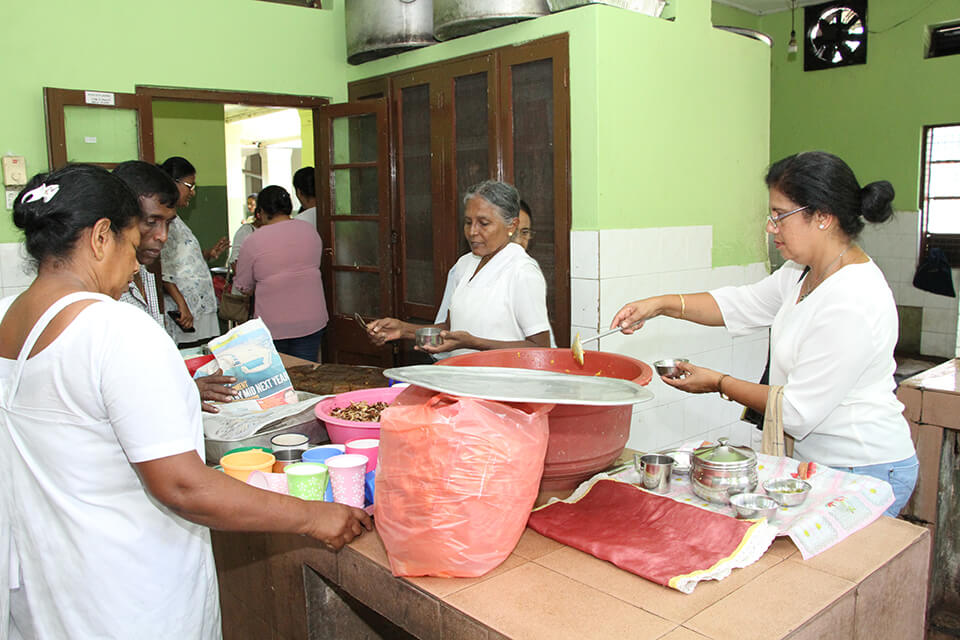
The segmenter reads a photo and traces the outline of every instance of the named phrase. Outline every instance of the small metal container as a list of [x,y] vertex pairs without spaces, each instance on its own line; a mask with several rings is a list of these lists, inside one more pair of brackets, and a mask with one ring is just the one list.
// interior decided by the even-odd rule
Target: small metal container
[[686,450],[671,450],[661,452],[661,454],[674,458],[675,463],[672,469],[672,474],[679,476],[688,476],[690,471],[692,460],[692,451]]
[[796,506],[802,504],[806,499],[812,487],[809,483],[799,479],[787,478],[785,479],[772,479],[768,480],[763,483],[763,488],[767,495],[772,498],[782,506],[787,507]]
[[418,346],[438,346],[442,344],[441,329],[437,327],[423,327],[415,330],[415,344]]
[[680,378],[682,374],[681,370],[676,366],[679,362],[688,363],[690,360],[683,358],[677,358],[675,359],[667,359],[654,362],[654,366],[658,374],[661,376],[669,378]]
[[731,495],[753,492],[758,485],[757,470],[757,460],[755,452],[750,447],[729,445],[727,438],[718,438],[718,444],[699,448],[694,451],[691,464],[690,479],[693,493],[705,500],[720,504],[728,504]]
[[275,473],[283,473],[286,466],[292,464],[301,462],[304,449],[282,449],[274,451],[275,461],[272,471]]
[[634,461],[635,467],[642,479],[642,486],[646,489],[655,493],[662,494],[669,493],[670,487],[671,471],[675,461],[671,456],[656,454],[639,455],[635,454]]
[[737,518],[746,519],[755,519],[763,517],[770,519],[774,516],[778,508],[777,502],[771,498],[762,494],[746,493],[742,493],[730,497],[730,503],[734,508],[736,512]]
[[304,449],[309,442],[309,438],[306,434],[298,433],[284,433],[275,435],[270,438],[271,445],[274,450],[289,449]]

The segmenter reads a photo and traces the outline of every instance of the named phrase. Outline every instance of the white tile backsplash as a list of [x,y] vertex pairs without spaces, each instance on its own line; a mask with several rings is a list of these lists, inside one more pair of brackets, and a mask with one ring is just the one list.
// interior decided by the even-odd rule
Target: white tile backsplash
[[[586,338],[597,331],[592,325],[594,292],[599,296],[597,326],[606,328],[617,311],[627,302],[662,294],[699,292],[730,285],[740,285],[756,281],[767,275],[767,263],[712,267],[713,228],[705,226],[604,230],[597,232],[596,239],[587,232],[573,232],[572,237],[572,329]],[[721,327],[706,327],[670,318],[654,318],[632,336],[616,334],[600,340],[602,350],[636,358],[650,364],[662,358],[686,357],[696,364],[748,379],[759,380],[767,357],[768,333],[759,331],[734,339]],[[654,400],[637,406],[633,416],[632,430],[628,446],[644,451],[663,448],[692,439],[710,439],[720,435],[729,435],[734,425],[738,425],[742,408],[713,394],[694,395],[672,388],[655,375],[648,388],[654,395]],[[589,265],[598,264],[596,275],[589,276]],[[583,282],[592,278],[597,282],[596,290]]]
[[571,322],[576,325],[585,326],[599,326],[599,283],[598,279],[576,278],[571,278]]
[[598,247],[599,237],[599,231],[573,231],[571,235],[571,278],[591,278],[595,279],[599,277],[599,251]]
[[[951,357],[960,352],[960,342],[958,334],[958,299],[929,293],[913,287],[912,282],[918,258],[919,240],[919,211],[898,211],[889,222],[879,225],[867,225],[860,237],[860,244],[882,270],[890,286],[898,305],[921,307],[923,316],[921,338],[921,352],[925,355]],[[960,270],[954,268],[953,273],[955,287],[960,291]]]

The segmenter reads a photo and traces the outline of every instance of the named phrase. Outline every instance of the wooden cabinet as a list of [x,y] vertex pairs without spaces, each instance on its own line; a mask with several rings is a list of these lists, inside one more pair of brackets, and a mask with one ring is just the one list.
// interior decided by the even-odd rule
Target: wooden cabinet
[[[519,45],[493,50],[350,84],[350,100],[388,99],[391,158],[392,245],[389,257],[394,267],[393,294],[395,316],[411,321],[433,322],[441,300],[448,270],[468,249],[461,227],[462,195],[468,187],[489,177],[514,183],[533,210],[534,239],[529,251],[539,262],[548,284],[548,311],[558,344],[569,344],[570,311],[569,274],[570,187],[568,52],[566,34]],[[397,361],[410,361],[401,351]]]

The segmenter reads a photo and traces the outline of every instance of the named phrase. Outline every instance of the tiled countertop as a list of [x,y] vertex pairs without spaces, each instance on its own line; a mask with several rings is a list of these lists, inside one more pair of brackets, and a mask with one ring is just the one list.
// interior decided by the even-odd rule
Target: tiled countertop
[[[885,517],[810,561],[803,561],[792,542],[780,537],[758,562],[718,582],[703,582],[689,596],[655,584],[527,529],[515,550],[502,565],[485,576],[471,579],[423,578],[393,579],[384,548],[377,534],[363,536],[346,549],[340,564],[358,572],[354,577],[340,572],[341,585],[354,595],[350,582],[363,583],[361,601],[396,622],[416,599],[432,604],[415,626],[425,632],[422,637],[453,638],[616,638],[677,640],[699,638],[765,639],[770,638],[922,638],[929,538],[926,529]],[[389,582],[410,584],[416,593],[390,594]],[[448,627],[443,620],[458,620],[459,632]]]
[[[926,529],[884,516],[827,551],[805,562],[788,538],[779,538],[756,564],[733,572],[726,580],[700,583],[690,596],[653,583],[526,529],[516,549],[503,564],[479,579],[395,578],[390,571],[386,553],[377,532],[366,533],[336,555],[304,536],[213,532],[226,640],[248,638],[284,640],[326,638],[379,637],[357,631],[355,605],[329,607],[342,591],[418,638],[459,640],[628,638],[632,640],[756,639],[835,640],[922,639],[924,630],[930,535]],[[323,577],[310,581],[308,573]]]

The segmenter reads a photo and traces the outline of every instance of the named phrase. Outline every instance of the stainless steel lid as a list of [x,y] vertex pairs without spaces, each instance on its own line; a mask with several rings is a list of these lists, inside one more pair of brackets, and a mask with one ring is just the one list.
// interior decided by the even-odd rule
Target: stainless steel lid
[[756,465],[756,454],[750,447],[730,445],[727,438],[718,438],[718,444],[698,448],[694,452],[694,462],[698,461],[711,468],[726,469],[734,469]]

